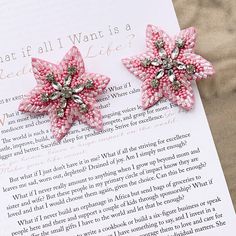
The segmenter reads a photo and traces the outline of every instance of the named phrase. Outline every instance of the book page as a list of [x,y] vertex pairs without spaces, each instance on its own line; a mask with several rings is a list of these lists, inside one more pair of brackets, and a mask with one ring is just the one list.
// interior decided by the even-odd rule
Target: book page
[[[138,54],[146,50],[145,39],[146,26],[150,23],[162,27],[171,35],[178,33],[179,27],[171,0],[152,0],[146,1],[124,0],[114,1],[110,0],[46,1],[2,1],[0,12],[1,31],[0,62],[0,204],[0,236],[44,236],[51,235],[90,236],[94,235],[109,236],[121,236],[125,235],[138,236],[180,236],[189,235],[210,236],[235,235],[235,214],[224,177],[196,85],[193,84],[196,102],[193,110],[187,113],[164,99],[150,109],[144,111],[141,107],[141,82],[126,70],[120,59]],[[31,57],[36,57],[58,64],[63,56],[74,45],[78,47],[84,59],[87,71],[103,74],[111,78],[109,85],[98,101],[103,115],[104,130],[98,132],[79,122],[75,123],[66,137],[59,143],[52,137],[48,115],[31,115],[19,112],[18,107],[21,100],[36,84],[31,67]]]

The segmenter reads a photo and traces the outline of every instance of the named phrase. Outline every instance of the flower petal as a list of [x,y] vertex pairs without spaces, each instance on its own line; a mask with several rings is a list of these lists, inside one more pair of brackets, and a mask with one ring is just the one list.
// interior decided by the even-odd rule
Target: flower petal
[[152,84],[152,82],[153,78],[149,78],[145,80],[142,85],[142,106],[145,110],[146,109],[154,105],[155,104],[163,97],[161,84],[158,85],[157,88],[153,88],[151,84]]
[[79,92],[80,96],[81,94],[84,95],[86,97],[95,97],[101,94],[107,86],[110,81],[110,78],[107,77],[99,74],[91,73],[84,73],[80,78],[79,82],[78,80],[77,83],[78,84],[73,84],[73,88],[77,87],[80,84],[86,84],[87,80],[88,81],[92,82],[93,86],[90,88],[83,87],[85,88]]
[[43,89],[42,85],[37,85],[29,94],[26,98],[21,101],[19,106],[19,110],[23,112],[27,112],[31,113],[42,114],[46,113],[56,104],[50,101],[46,102],[42,101]]
[[83,59],[77,47],[73,46],[67,53],[62,60],[59,65],[60,68],[62,68],[61,74],[65,73],[64,74],[68,75],[68,68],[73,67],[77,68],[76,69],[76,73],[74,74],[73,75],[74,78],[78,78],[80,76],[85,73],[85,69]]
[[191,74],[193,75],[188,76],[188,80],[196,80],[205,79],[209,76],[213,75],[215,72],[213,67],[211,63],[199,55],[191,53],[185,53],[182,61],[183,61],[185,65],[193,65],[195,68],[195,73]]
[[74,94],[72,95],[72,99],[75,103],[82,104],[83,104],[83,100],[82,99],[79,95]]
[[186,110],[190,110],[193,106],[194,102],[194,99],[193,90],[189,81],[185,81],[185,84],[181,83],[180,88],[177,90],[174,89],[172,83],[169,82],[165,84],[163,88],[163,92],[164,96],[172,102],[172,103],[177,105],[181,107]]
[[87,113],[81,114],[81,116],[79,118],[80,121],[88,125],[92,128],[94,128],[98,131],[101,131],[103,127],[102,119],[102,115],[100,110],[98,109],[90,109]]
[[79,108],[74,110],[74,113],[76,117],[76,119],[80,120],[83,123],[88,125],[93,128],[94,128],[98,131],[101,131],[103,127],[102,119],[102,115],[100,109],[98,109],[98,105],[94,97],[93,99],[88,100],[86,104],[88,108],[87,112],[81,112]]
[[59,141],[67,134],[73,123],[76,119],[74,114],[70,111],[73,109],[69,106],[66,107],[64,117],[60,118],[57,114],[57,109],[55,105],[49,112],[49,116],[51,123],[51,130],[53,134],[57,141]]
[[184,41],[184,45],[182,49],[186,51],[187,52],[193,52],[195,46],[196,40],[196,31],[194,27],[191,27],[180,31],[180,33],[179,34],[175,36],[175,40],[182,39]]
[[[99,130],[102,128],[102,115],[96,105],[96,96],[103,92],[110,80],[108,77],[92,73],[85,73],[85,70],[83,60],[77,48],[73,46],[58,66],[39,59],[33,58],[32,61],[33,70],[37,83],[36,87],[31,91],[27,98],[20,103],[19,110],[25,112],[36,113],[40,114],[45,112],[49,115],[51,123],[51,129],[54,136],[59,141],[65,136],[75,121],[79,120]],[[72,76],[70,78],[66,76]]]
[[135,57],[127,58],[123,59],[122,62],[127,69],[133,74],[141,80],[143,81],[148,78],[152,76],[154,76],[156,71],[159,70],[160,66],[157,65],[157,64],[146,67],[142,64],[145,60],[146,59],[150,59],[150,61],[155,61],[155,56],[151,52],[147,52],[149,53],[142,54]]
[[50,63],[46,61],[36,58],[32,58],[32,67],[33,73],[37,82],[40,83],[48,83],[47,79],[46,81],[47,75],[54,74],[56,77],[57,75],[58,66],[52,63]]
[[146,31],[146,40],[147,48],[154,53],[157,54],[158,50],[159,50],[157,46],[156,45],[157,40],[158,40],[162,39],[164,43],[164,47],[163,47],[167,52],[171,52],[169,51],[172,50],[173,46],[173,41],[170,36],[161,29],[153,25],[148,25]]

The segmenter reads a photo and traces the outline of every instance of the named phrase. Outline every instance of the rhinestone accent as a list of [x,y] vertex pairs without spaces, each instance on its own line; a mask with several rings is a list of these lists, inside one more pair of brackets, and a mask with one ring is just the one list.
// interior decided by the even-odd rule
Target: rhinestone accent
[[145,58],[141,63],[143,67],[147,67],[151,65],[151,60],[147,58]]
[[62,94],[58,91],[54,91],[56,92],[51,93],[49,97],[50,100],[54,100],[58,99],[61,95]]
[[152,88],[158,88],[159,84],[159,80],[157,79],[152,79],[150,83]]
[[155,42],[155,46],[159,49],[164,47],[164,43],[163,39],[160,39]]
[[52,72],[50,75],[49,73],[46,77],[46,80],[50,82],[54,81],[55,79],[54,74]]
[[83,91],[84,87],[84,85],[83,84],[80,84],[76,85],[73,89],[73,93],[78,93],[82,91]]
[[49,101],[49,97],[47,93],[42,93],[41,96],[41,101],[44,102],[48,102]]
[[177,68],[177,69],[181,70],[185,70],[186,69],[186,65],[183,63],[179,61],[177,61],[176,60],[175,65]]
[[159,60],[156,58],[152,60],[151,65],[155,66],[159,66],[160,64]]
[[74,94],[72,97],[72,98],[74,102],[79,104],[83,104],[82,98],[78,95]]
[[68,76],[64,78],[64,86],[69,86],[71,84],[72,78],[71,76]]
[[185,41],[183,39],[179,38],[176,40],[176,46],[179,48],[183,48],[185,44]]
[[186,72],[191,75],[195,73],[196,71],[196,69],[194,65],[190,64],[189,64],[187,65],[186,66]]
[[80,110],[82,113],[86,113],[88,110],[88,109],[87,105],[83,103],[83,104],[80,105]]
[[85,83],[85,88],[90,89],[94,86],[94,84],[92,80],[87,80],[86,85]]
[[172,86],[175,91],[178,91],[180,89],[181,85],[181,84],[178,80],[174,80],[172,83]]
[[64,109],[63,108],[59,108],[57,111],[57,115],[59,118],[63,118],[64,116]]
[[73,90],[69,87],[65,86],[67,87],[64,87],[61,89],[62,97],[64,97],[68,99],[69,97],[70,99],[73,93]]
[[166,69],[171,69],[173,66],[173,60],[171,58],[167,58],[163,60],[162,61],[163,67]]
[[57,90],[61,90],[62,89],[62,85],[58,82],[56,81],[52,81],[51,83],[53,88]]
[[179,52],[180,52],[178,47],[175,47],[172,52],[171,54],[171,58],[174,59],[175,59],[179,56]]
[[157,79],[159,79],[163,77],[165,73],[164,69],[160,69],[157,73],[155,77]]
[[64,108],[62,109],[66,108],[67,104],[67,99],[63,97],[62,99],[61,97],[60,104],[60,108]]
[[69,75],[74,75],[77,71],[76,67],[74,66],[69,66],[67,70]]
[[173,69],[169,69],[171,70],[168,70],[167,74],[168,74],[169,79],[172,83],[175,79],[175,75]]
[[167,54],[164,48],[161,48],[159,51],[159,56],[164,59],[165,58],[167,57]]

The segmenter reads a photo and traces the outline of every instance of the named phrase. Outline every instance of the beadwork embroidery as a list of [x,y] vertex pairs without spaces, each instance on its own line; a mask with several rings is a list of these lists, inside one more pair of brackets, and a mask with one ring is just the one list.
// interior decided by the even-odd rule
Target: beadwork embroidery
[[142,105],[144,109],[151,107],[159,101],[162,97],[166,97],[173,103],[189,111],[193,107],[194,101],[194,96],[190,81],[206,78],[214,73],[214,70],[210,62],[209,62],[200,56],[194,53],[194,49],[196,37],[196,32],[193,27],[183,30],[178,35],[173,38],[169,36],[162,30],[152,25],[148,25],[146,34],[147,38],[147,46],[148,50],[146,53],[130,58],[122,59],[123,63],[129,71],[143,81],[142,90]]
[[53,134],[58,141],[62,139],[67,133],[75,121],[79,120],[98,130],[102,130],[102,116],[100,111],[97,106],[96,97],[103,92],[110,80],[108,77],[98,74],[85,72],[84,63],[80,53],[76,47],[72,47],[62,60],[58,66],[40,59],[32,58],[32,66],[34,75],[37,82],[37,85],[24,100],[20,103],[19,110],[25,112],[35,113],[39,114],[46,113],[49,115],[51,123],[51,129]]

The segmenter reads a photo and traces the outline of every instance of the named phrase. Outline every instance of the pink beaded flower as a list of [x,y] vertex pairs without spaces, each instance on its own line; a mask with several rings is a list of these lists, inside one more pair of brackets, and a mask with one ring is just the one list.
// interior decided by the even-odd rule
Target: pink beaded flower
[[58,141],[62,139],[67,133],[75,121],[78,120],[89,125],[97,130],[102,130],[102,116],[100,111],[97,106],[96,97],[103,92],[110,80],[108,77],[97,74],[85,72],[84,62],[80,53],[76,47],[72,47],[62,60],[58,66],[40,59],[32,58],[32,66],[34,75],[37,82],[36,87],[32,90],[27,98],[22,101],[19,107],[19,111],[41,114],[48,113],[51,123],[51,129],[53,134]]
[[147,25],[146,38],[148,51],[145,53],[134,57],[123,59],[123,63],[129,71],[143,81],[142,88],[142,105],[144,109],[148,108],[154,105],[163,97],[165,97],[175,104],[189,111],[193,107],[194,101],[193,89],[192,89],[190,81],[206,78],[210,75],[214,74],[214,70],[210,62],[209,62],[200,56],[194,53],[194,49],[196,38],[196,32],[193,27],[183,30],[179,34],[173,38],[169,37],[164,31],[152,25]]

